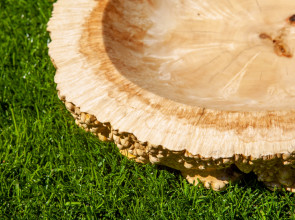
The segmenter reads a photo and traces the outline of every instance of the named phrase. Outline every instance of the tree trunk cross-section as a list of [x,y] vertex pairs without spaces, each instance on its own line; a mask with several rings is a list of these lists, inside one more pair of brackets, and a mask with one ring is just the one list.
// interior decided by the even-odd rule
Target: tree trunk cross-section
[[237,180],[244,173],[254,172],[269,188],[282,188],[295,192],[295,2],[291,0],[276,1],[272,0],[126,0],[58,0],[54,7],[53,16],[48,25],[52,40],[49,46],[49,52],[57,71],[55,79],[59,96],[73,116],[79,126],[94,134],[104,141],[114,141],[122,154],[138,162],[162,164],[180,170],[190,183],[202,182],[204,186],[216,190],[224,188],[229,181]]

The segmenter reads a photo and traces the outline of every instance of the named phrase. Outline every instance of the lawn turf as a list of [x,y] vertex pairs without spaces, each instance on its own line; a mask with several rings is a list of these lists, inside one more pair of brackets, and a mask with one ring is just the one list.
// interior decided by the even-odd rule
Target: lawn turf
[[48,55],[47,45],[50,41],[49,35],[46,31],[46,25],[51,15],[53,0],[0,0],[0,219],[35,219],[39,218],[52,219],[94,219],[98,218],[115,219],[295,219],[295,199],[294,194],[287,192],[272,192],[268,190],[260,183],[256,181],[252,173],[238,184],[230,185],[224,192],[216,192],[188,184],[181,176],[179,172],[159,166],[137,164],[121,156],[114,144],[100,142],[91,134],[85,132],[76,126],[72,117],[66,110],[62,102],[58,100],[53,79],[55,71]]

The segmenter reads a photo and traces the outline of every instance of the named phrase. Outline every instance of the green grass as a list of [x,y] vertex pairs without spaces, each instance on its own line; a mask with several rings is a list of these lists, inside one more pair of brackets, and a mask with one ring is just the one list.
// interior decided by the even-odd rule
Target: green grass
[[92,135],[83,131],[76,126],[73,119],[57,96],[53,79],[55,70],[48,56],[47,44],[50,40],[45,28],[51,13],[53,1],[47,0],[0,0],[0,7],[0,192],[0,219],[35,219],[40,218],[51,219],[70,218],[94,219],[104,217],[108,219],[234,219],[295,219],[295,198],[292,193],[284,192],[271,192],[256,181],[252,174],[237,184],[231,186],[223,192],[216,192],[193,186],[189,184],[181,177],[180,173],[163,167],[137,164],[121,156],[113,144],[100,142]]

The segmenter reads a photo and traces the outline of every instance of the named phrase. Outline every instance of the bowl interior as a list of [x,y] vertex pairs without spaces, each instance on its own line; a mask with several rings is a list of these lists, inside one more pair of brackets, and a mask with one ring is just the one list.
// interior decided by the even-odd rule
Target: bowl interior
[[216,109],[241,111],[264,110],[287,110],[295,108],[295,59],[293,55],[295,47],[295,27],[292,17],[295,12],[295,0],[259,0],[255,1],[243,0],[212,0],[208,1],[200,0],[110,0],[105,10],[103,25],[105,47],[109,57],[121,74],[134,83],[145,89],[158,95],[184,104]]

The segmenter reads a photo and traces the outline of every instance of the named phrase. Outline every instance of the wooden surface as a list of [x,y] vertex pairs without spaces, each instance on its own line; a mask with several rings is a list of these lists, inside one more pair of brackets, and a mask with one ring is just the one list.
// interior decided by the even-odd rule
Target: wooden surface
[[[276,159],[276,163],[267,166],[287,167],[288,173],[294,175],[295,125],[294,97],[295,65],[293,54],[295,43],[294,38],[295,28],[292,17],[295,6],[294,1],[286,0],[279,2],[266,0],[248,1],[150,0],[127,1],[103,0],[59,0],[55,5],[53,15],[48,28],[51,34],[50,55],[57,69],[55,80],[62,99],[79,110],[75,117],[82,121],[80,113],[89,115],[101,124],[110,123],[110,131],[131,134],[141,143],[147,142],[152,146],[161,146],[168,152],[186,152],[190,155],[197,155],[201,158],[210,158],[215,161],[224,158],[245,158],[246,162],[236,166],[245,172],[255,168],[251,161],[264,161]],[[165,165],[177,163],[173,160]],[[85,129],[93,128],[86,124]],[[288,160],[281,159],[287,156]]]

